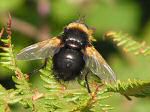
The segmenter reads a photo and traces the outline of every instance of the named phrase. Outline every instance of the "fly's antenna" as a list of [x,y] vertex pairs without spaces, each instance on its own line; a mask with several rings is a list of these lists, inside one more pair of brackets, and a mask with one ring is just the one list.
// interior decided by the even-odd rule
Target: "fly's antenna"
[[85,15],[80,15],[79,13],[79,19],[75,21],[78,23],[80,23],[84,24],[86,17]]

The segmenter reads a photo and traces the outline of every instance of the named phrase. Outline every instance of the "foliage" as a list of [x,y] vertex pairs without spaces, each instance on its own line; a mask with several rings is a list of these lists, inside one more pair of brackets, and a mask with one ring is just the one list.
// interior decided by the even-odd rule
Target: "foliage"
[[144,41],[141,43],[137,42],[130,37],[128,36],[130,35],[124,34],[121,32],[112,32],[114,31],[106,33],[105,38],[112,39],[115,44],[117,44],[117,46],[122,48],[125,52],[131,52],[135,54],[135,55],[142,54],[146,56],[146,55],[150,55],[150,47],[149,45],[148,47]]
[[129,100],[130,98],[128,96],[142,97],[146,97],[148,96],[149,98],[150,94],[150,82],[146,81],[136,80],[131,80],[129,79],[128,81],[124,82],[122,82],[118,80],[116,84],[112,86],[113,85],[107,85],[107,90],[105,91],[110,92],[112,92],[119,93],[126,96]]
[[[78,88],[73,89],[67,88],[67,85],[58,82],[54,79],[52,70],[51,69],[52,64],[50,60],[45,69],[40,70],[41,74],[41,78],[44,82],[43,87],[47,88],[44,92],[38,89],[32,87],[28,80],[28,75],[23,73],[17,65],[13,50],[13,46],[11,42],[11,17],[9,17],[8,25],[6,31],[8,36],[7,37],[3,37],[4,29],[1,30],[0,37],[0,43],[1,41],[0,47],[2,51],[1,50],[0,57],[0,61],[1,65],[15,72],[15,75],[11,77],[15,83],[15,89],[6,90],[4,87],[0,86],[0,108],[1,112],[5,111],[7,112],[11,111],[11,106],[9,105],[14,105],[18,103],[22,105],[23,106],[25,110],[37,112],[42,112],[42,111],[46,112],[50,111],[59,112],[77,112],[79,111],[84,112],[88,112],[107,111],[113,109],[110,105],[103,104],[102,101],[105,101],[108,97],[109,99],[110,95],[104,94],[110,92],[119,93],[125,96],[130,100],[129,96],[141,97],[145,97],[150,95],[150,82],[146,81],[136,80],[129,80],[124,82],[118,81],[114,84],[111,85],[107,84],[102,85],[97,83],[92,84],[92,82],[90,85],[93,89],[91,94],[88,94],[86,88],[81,86]],[[117,38],[118,39],[113,39],[113,41],[118,42],[119,45],[124,45],[126,49],[134,53],[140,52],[142,47],[142,50],[146,51],[141,53],[148,56],[149,51],[149,47],[142,46],[135,41],[127,37],[126,36],[126,40],[123,39],[124,35],[120,33],[118,37],[117,33],[113,33]],[[138,49],[130,50],[132,48],[136,47],[139,46]],[[136,44],[130,44],[130,46],[128,43],[133,43],[133,42]],[[129,42],[127,43],[126,43],[127,40]],[[110,36],[110,33],[109,35],[106,36]]]

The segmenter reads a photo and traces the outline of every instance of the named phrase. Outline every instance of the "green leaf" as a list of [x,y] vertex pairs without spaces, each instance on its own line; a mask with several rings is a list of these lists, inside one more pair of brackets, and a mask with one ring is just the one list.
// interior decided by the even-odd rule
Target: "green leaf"
[[150,97],[150,82],[148,81],[134,80],[130,80],[129,78],[129,80],[125,82],[117,81],[118,82],[114,85],[111,85],[107,84],[107,87],[106,92],[112,92],[119,93],[126,96],[130,96],[141,97],[148,97],[146,96]]
[[105,34],[105,38],[108,39],[112,39],[112,40],[117,46],[122,48],[125,52],[130,52],[136,54],[134,55],[141,54],[146,55],[150,55],[150,46],[146,45],[146,43],[144,42],[141,43],[137,42],[134,40],[128,35],[121,32],[109,32]]
[[16,66],[16,62],[15,57],[13,53],[13,45],[11,45],[11,35],[10,37],[8,36],[7,38],[1,39],[0,37],[0,42],[2,42],[5,46],[0,45],[0,47],[2,50],[2,52],[0,52],[0,61],[1,65],[7,67],[7,68],[12,70],[13,68],[15,71]]
[[[14,104],[18,102],[22,99],[19,95],[18,97],[18,92],[13,89],[7,90],[1,85],[0,86],[0,112],[9,112],[10,111],[9,104]],[[7,110],[9,111],[6,111]]]

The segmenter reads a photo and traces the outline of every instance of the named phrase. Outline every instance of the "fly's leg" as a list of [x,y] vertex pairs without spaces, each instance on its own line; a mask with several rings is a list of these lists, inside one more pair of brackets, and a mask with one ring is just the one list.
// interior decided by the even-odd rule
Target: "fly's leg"
[[91,93],[90,86],[89,88],[88,77],[89,71],[88,71],[85,76],[85,80],[86,86],[88,93]]

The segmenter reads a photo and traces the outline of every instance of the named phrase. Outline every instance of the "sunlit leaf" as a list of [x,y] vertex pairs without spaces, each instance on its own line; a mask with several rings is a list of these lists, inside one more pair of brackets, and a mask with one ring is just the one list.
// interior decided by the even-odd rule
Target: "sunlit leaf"
[[131,80],[129,79],[129,80],[125,82],[117,81],[118,82],[114,85],[107,85],[107,92],[112,92],[119,93],[123,95],[129,96],[142,97],[150,97],[150,81],[133,80]]

